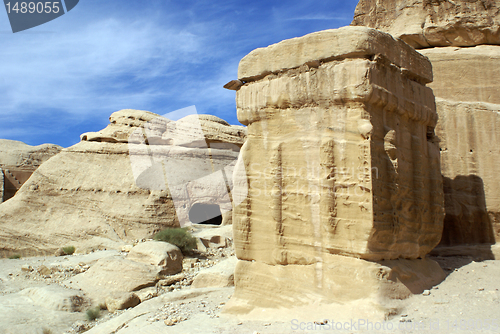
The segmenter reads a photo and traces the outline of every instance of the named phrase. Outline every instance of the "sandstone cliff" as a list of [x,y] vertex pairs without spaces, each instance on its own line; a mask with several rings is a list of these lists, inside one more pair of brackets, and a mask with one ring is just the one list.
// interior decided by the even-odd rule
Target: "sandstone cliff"
[[436,96],[445,99],[454,101],[475,102],[483,102],[500,104],[500,46],[492,45],[482,45],[478,46],[464,48],[452,47],[443,47],[424,49],[418,51],[428,57],[433,66],[434,82],[429,85],[433,90]]
[[51,144],[45,144],[37,146],[31,146],[18,141],[0,139],[0,166],[24,168],[36,168],[51,157],[59,152],[63,148],[59,146]]
[[401,39],[410,45],[416,48],[451,46],[472,46],[484,44],[500,44],[500,2],[496,0],[417,0],[413,1],[399,0],[360,0],[356,8],[352,25],[372,27],[381,30]]
[[416,48],[432,62],[434,81],[429,84],[438,100],[437,109],[440,118],[436,129],[440,143],[446,207],[443,237],[440,246],[456,246],[454,250],[442,248],[433,251],[438,254],[472,254],[481,258],[493,258],[491,244],[498,240],[498,218],[500,214],[497,202],[497,176],[500,170],[494,158],[498,155],[498,112],[500,105],[500,2],[496,0],[422,1],[409,2],[400,0],[381,1],[361,0],[358,4],[352,25],[364,25],[388,32]]
[[442,168],[445,195],[446,215],[441,245],[449,246],[469,244],[494,243],[500,240],[500,196],[498,192],[500,181],[498,177],[498,166],[500,162],[500,105],[483,103],[450,102],[439,98],[437,103],[440,120],[436,129],[440,141]]

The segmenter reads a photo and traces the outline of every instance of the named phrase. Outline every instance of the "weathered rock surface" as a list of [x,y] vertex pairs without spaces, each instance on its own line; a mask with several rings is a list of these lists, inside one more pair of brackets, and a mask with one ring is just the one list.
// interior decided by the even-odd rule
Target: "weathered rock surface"
[[[234,209],[233,222],[236,254],[239,260],[235,273],[236,299],[246,300],[247,306],[258,305],[257,298],[268,305],[286,306],[292,303],[306,303],[317,297],[332,301],[361,298],[367,290],[357,296],[354,285],[372,285],[369,289],[390,297],[390,291],[397,280],[387,269],[387,275],[377,276],[381,265],[375,261],[403,258],[416,259],[404,263],[413,274],[404,275],[403,281],[414,279],[421,288],[443,278],[436,263],[416,260],[423,257],[438,244],[441,237],[444,212],[439,150],[434,141],[434,129],[437,119],[433,91],[424,84],[432,79],[430,61],[405,44],[382,32],[363,27],[347,27],[312,34],[253,51],[240,62],[239,79],[248,83],[239,88],[236,95],[238,119],[248,127],[248,138],[242,148],[243,173],[236,166],[234,178],[236,197],[240,195],[238,188],[244,178],[248,184],[248,196]],[[358,283],[347,282],[353,277],[362,277]]]
[[140,263],[117,256],[100,259],[85,272],[75,276],[64,284],[71,288],[81,289],[92,299],[95,304],[105,301],[107,297],[117,294],[137,291],[145,287],[154,286],[158,279],[156,267],[148,264]]
[[[330,253],[348,254],[374,260],[403,257],[412,258],[422,257],[439,242],[442,226],[442,183],[439,168],[439,149],[430,141],[437,118],[432,91],[411,78],[429,77],[430,63],[406,45],[400,50],[400,44],[386,34],[368,28],[350,27],[338,30],[343,39],[351,29],[354,33],[353,53],[343,50],[345,56],[359,51],[357,45],[377,45],[371,52],[368,48],[363,54],[376,53],[383,48],[396,55],[408,53],[405,62],[391,63],[391,57],[377,56],[372,60],[363,58],[345,58],[323,63],[319,68],[302,67],[280,73],[243,85],[237,93],[238,119],[248,126],[248,138],[242,149],[242,158],[246,167],[249,195],[237,209],[234,217],[236,249],[239,259],[263,261],[270,264],[312,263],[318,251],[316,242],[324,243],[321,248]],[[305,36],[302,44],[300,38],[282,42],[284,55],[295,55],[294,49],[309,50],[311,58],[315,58],[315,49],[321,50],[321,57],[327,56],[324,50],[330,47],[333,54],[338,54],[335,43],[328,42],[335,31],[326,31],[327,39],[320,32]],[[251,53],[241,61],[241,67],[248,68],[255,65],[254,76],[263,68]],[[263,61],[276,62],[277,57],[267,55],[266,50],[256,49]],[[406,62],[412,63],[417,73],[398,67]],[[278,53],[281,43],[269,47],[272,54]],[[419,61],[426,64],[418,68]]]
[[[132,309],[128,310],[120,315],[89,330],[87,334],[110,334],[120,332],[126,334],[139,333],[205,333],[216,327],[213,323],[216,321],[225,324],[229,321],[230,323],[235,325],[235,330],[223,331],[224,332],[238,332],[237,323],[238,319],[219,319],[213,315],[213,310],[218,310],[221,300],[226,301],[232,292],[232,288],[207,288],[205,289],[188,289],[169,293],[142,303]],[[184,320],[191,319],[189,323]]]
[[132,248],[126,258],[133,261],[152,265],[158,267],[158,274],[165,275],[169,275],[179,273],[182,269],[182,264],[183,256],[181,250],[176,246],[166,242],[148,241],[147,242],[141,243]]
[[227,287],[234,286],[234,275],[237,259],[235,256],[221,262],[214,266],[208,269],[204,270],[197,274],[197,275],[193,281],[192,287],[197,288],[220,287]]
[[[187,116],[171,125],[172,121],[160,137],[160,132],[151,132],[146,136],[150,145],[145,145],[141,132],[136,132],[131,136],[129,145],[132,168],[138,186],[144,189],[164,191],[168,189],[168,193],[175,206],[178,223],[182,226],[192,223],[210,222],[212,219],[222,221],[222,216],[232,209],[230,190],[233,186],[231,177],[239,152],[240,145],[230,142],[219,142],[221,136],[208,137],[204,132],[207,127],[199,124],[209,122],[202,118],[198,121],[192,116]],[[213,122],[216,129],[221,126],[230,127],[219,122]],[[235,134],[242,133],[240,128],[234,130]]]
[[5,189],[5,183],[4,174],[2,168],[0,168],[0,203],[3,202]]
[[[81,141],[114,142],[128,143],[131,137],[138,127],[145,126],[145,131],[147,136],[152,142],[152,144],[167,144],[179,146],[185,146],[186,143],[193,145],[192,139],[206,138],[202,144],[219,143],[227,143],[234,144],[241,147],[244,142],[246,135],[246,131],[244,127],[240,126],[232,126],[224,120],[212,115],[189,115],[175,122],[150,112],[129,109],[125,109],[114,113],[110,117],[110,125],[104,129],[98,132],[89,132],[81,135]],[[203,134],[195,133],[199,128]]]
[[[199,138],[206,138],[202,144],[214,148],[221,148],[226,147],[230,149],[235,149],[232,145],[239,147],[243,146],[246,136],[246,129],[241,126],[232,126],[224,120],[212,115],[189,115],[175,122],[175,127],[171,126],[167,126],[166,132],[162,134],[162,140],[172,140],[172,145],[179,145],[194,146]],[[201,129],[202,133],[193,132],[193,129]],[[178,136],[179,132],[185,134],[185,136]],[[222,144],[231,144],[226,146]]]
[[[227,309],[228,313],[246,313],[256,306],[260,308],[291,307],[307,304],[311,304],[320,300],[325,304],[334,301],[338,303],[347,303],[357,300],[364,300],[366,304],[374,303],[385,304],[389,299],[398,300],[407,298],[413,294],[418,294],[441,282],[445,278],[445,274],[436,262],[428,259],[408,260],[404,259],[374,262],[338,255],[330,255],[328,261],[321,264],[293,265],[282,266],[278,265],[271,265],[260,262],[238,261],[235,272],[235,293]],[[322,283],[318,284],[318,278],[322,278]]]
[[[282,41],[264,48],[257,48],[241,60],[238,70],[238,77],[242,80],[247,82],[261,79],[272,73],[276,74],[285,70],[295,69],[305,65],[310,68],[315,68],[324,63],[330,62],[336,59],[340,60],[354,58],[371,57],[378,54],[383,54],[389,62],[404,70],[405,74],[413,79],[425,83],[432,82],[432,72],[430,63],[427,59],[414,51],[411,47],[387,34],[382,33],[374,29],[368,29],[364,27],[344,27],[337,29],[327,30],[313,33],[300,37]],[[392,49],[387,49],[388,45],[392,45]],[[301,48],[307,44],[308,48]],[[245,108],[251,108],[250,104]]]
[[111,312],[114,312],[118,310],[122,310],[134,307],[141,303],[141,299],[134,293],[116,293],[111,294],[110,296],[106,297],[105,302],[107,310]]
[[[165,293],[145,301],[139,305],[117,314],[110,314],[103,309],[100,318],[95,322],[84,321],[85,314],[79,312],[57,311],[34,304],[32,300],[20,294],[19,289],[32,288],[42,288],[41,284],[49,284],[50,279],[43,279],[45,282],[25,278],[26,273],[21,271],[22,266],[27,265],[35,268],[44,263],[47,267],[62,266],[66,268],[78,266],[80,262],[91,263],[96,259],[118,253],[114,251],[99,251],[85,255],[77,255],[65,257],[29,258],[18,260],[0,259],[0,332],[5,334],[34,333],[43,333],[44,329],[53,333],[75,333],[77,328],[91,328],[88,333],[106,334],[119,333],[131,334],[140,333],[204,333],[208,332],[231,333],[297,333],[296,321],[321,322],[325,319],[331,319],[328,324],[355,319],[367,319],[374,323],[376,318],[364,312],[370,307],[369,300],[363,299],[355,303],[338,304],[334,306],[318,303],[318,307],[305,306],[297,309],[281,308],[270,308],[265,310],[265,320],[250,320],[252,315],[235,317],[221,312],[234,292],[234,287],[226,288],[205,288],[193,289],[189,288]],[[391,317],[385,324],[394,327],[427,323],[431,319],[449,319],[458,314],[470,314],[473,319],[494,319],[498,313],[500,292],[496,291],[500,269],[500,263],[496,261],[473,262],[465,257],[451,258],[439,258],[440,265],[450,273],[444,282],[424,295],[414,296],[402,302],[405,309],[403,315]],[[450,332],[445,327],[435,333],[444,334]],[[460,294],[460,303],[455,303],[458,290]],[[165,320],[172,321],[174,326],[166,326]],[[327,327],[321,327],[322,331],[328,332]],[[57,287],[59,283],[51,282],[52,285]],[[290,321],[296,319],[292,326]],[[148,288],[135,293],[139,294]]]
[[[51,254],[60,247],[74,245],[79,253],[95,249],[113,248],[118,249],[126,243],[149,237],[163,228],[179,226],[180,222],[189,223],[190,208],[197,203],[207,203],[220,205],[222,214],[231,210],[231,198],[227,190],[231,180],[232,168],[238,156],[238,151],[245,137],[245,129],[240,126],[231,126],[216,117],[200,115],[201,131],[201,140],[205,142],[204,147],[193,147],[193,141],[189,126],[195,124],[195,116],[189,116],[176,122],[168,120],[150,112],[133,110],[123,110],[111,114],[109,127],[99,132],[84,134],[80,143],[63,150],[58,155],[42,164],[12,200],[0,205],[0,255],[5,256],[18,252],[24,255]],[[171,143],[173,133],[175,139],[189,138],[178,143],[187,146],[176,146]],[[166,140],[155,144],[155,137]],[[164,169],[169,173],[165,178]]]
[[215,228],[211,227],[203,228],[200,227],[191,234],[198,239],[198,244],[202,249],[213,248],[223,248],[228,247],[232,245],[233,235],[233,229],[232,225],[227,225]]
[[37,168],[44,162],[61,151],[62,147],[52,144],[45,144],[37,146],[32,146],[19,141],[0,139],[0,166],[5,166],[23,168]]
[[472,46],[484,44],[500,44],[500,2],[496,0],[457,0],[453,1],[441,0],[417,0],[413,1],[399,0],[361,0],[356,8],[352,25],[372,27],[388,33],[403,40],[410,45],[416,48],[421,48],[441,46]]
[[45,144],[37,146],[31,146],[19,141],[0,139],[0,203],[13,197],[22,185],[41,164],[61,151],[62,147],[51,144]]
[[498,192],[500,188],[499,172],[500,158],[500,148],[498,144],[500,140],[500,105],[496,104],[447,101],[442,99],[437,99],[437,109],[440,120],[436,128],[436,133],[440,141],[442,174],[444,178],[445,203],[446,213],[444,224],[443,236],[440,245],[445,246],[490,243],[500,240],[500,196]]
[[[81,141],[109,142],[112,143],[129,143],[129,138],[134,131],[157,118],[160,115],[146,111],[129,109],[126,109],[115,112],[109,117],[110,123],[105,129],[97,132],[89,132],[85,133],[80,136]],[[172,122],[164,117],[162,120],[166,123]]]
[[432,48],[419,50],[419,52],[428,57],[432,63],[434,78],[434,82],[428,85],[433,89],[435,96],[445,99],[457,101],[482,102],[500,104],[500,63],[500,46],[484,45],[466,48],[448,47]]
[[[446,213],[443,235],[439,248],[433,254],[455,254],[469,255],[482,258],[495,258],[489,246],[497,240],[499,231],[497,196],[494,190],[498,188],[496,156],[498,143],[497,132],[498,105],[500,101],[500,8],[499,0],[485,0],[433,1],[419,0],[412,2],[397,0],[384,1],[362,0],[358,4],[352,25],[362,25],[376,28],[401,38],[430,59],[433,68],[434,82],[429,84],[436,96],[446,100],[438,100],[437,107],[440,118],[437,129],[441,143]],[[470,245],[481,245],[472,251]]]
[[68,289],[59,286],[53,285],[39,288],[29,288],[20,292],[20,294],[30,298],[35,305],[57,311],[82,312],[91,305],[91,301],[80,291]]

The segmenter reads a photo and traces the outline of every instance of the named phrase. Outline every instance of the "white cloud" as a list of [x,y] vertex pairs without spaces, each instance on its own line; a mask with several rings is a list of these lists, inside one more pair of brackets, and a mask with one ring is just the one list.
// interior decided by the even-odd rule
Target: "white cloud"
[[89,24],[83,29],[69,33],[21,34],[9,39],[9,43],[4,43],[0,57],[3,79],[0,83],[0,97],[3,101],[0,112],[2,114],[32,106],[38,108],[52,108],[63,109],[71,113],[78,113],[95,108],[100,109],[109,103],[114,104],[118,101],[139,103],[150,100],[154,96],[161,93],[161,89],[155,90],[146,86],[141,89],[134,89],[134,84],[140,84],[141,80],[150,80],[175,74],[181,63],[185,64],[202,57],[202,43],[198,37],[188,32],[166,29],[145,20],[131,23],[114,19],[108,19]]
[[[226,82],[237,78],[238,61],[253,49],[318,30],[332,27],[328,20],[342,13],[344,3],[340,0],[318,4],[299,2],[272,4],[261,2],[236,3],[232,2],[172,2],[161,0],[138,2],[85,0],[68,14],[39,27],[15,34],[0,32],[2,47],[0,54],[0,102],[0,137],[36,143],[43,141],[68,145],[77,142],[79,133],[98,130],[106,126],[109,115],[116,110],[126,108],[147,110],[161,114],[185,107],[195,105],[199,113],[211,113],[223,118],[233,124],[237,123],[234,92],[221,88]],[[6,21],[0,23],[2,30],[9,26]],[[42,127],[50,127],[51,131],[43,130]]]
[[294,17],[288,18],[284,18],[284,20],[290,20],[288,21],[299,20],[322,20],[341,21],[345,21],[347,17],[343,16],[339,16],[319,15],[305,15],[303,16]]

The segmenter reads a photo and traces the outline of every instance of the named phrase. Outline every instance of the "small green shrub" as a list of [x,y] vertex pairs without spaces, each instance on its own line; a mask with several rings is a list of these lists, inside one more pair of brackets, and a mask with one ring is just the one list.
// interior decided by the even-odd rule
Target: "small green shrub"
[[21,255],[19,254],[15,254],[11,256],[10,255],[9,259],[20,259],[21,257]]
[[163,230],[154,235],[154,240],[167,242],[172,244],[180,248],[183,253],[187,252],[197,247],[196,237],[195,239],[186,228],[169,228],[164,230]]
[[66,255],[72,255],[75,251],[75,247],[73,246],[62,247],[62,252]]
[[98,318],[99,318],[101,309],[99,308],[101,307],[95,307],[93,308],[89,308],[86,312],[86,316],[89,321],[92,321]]

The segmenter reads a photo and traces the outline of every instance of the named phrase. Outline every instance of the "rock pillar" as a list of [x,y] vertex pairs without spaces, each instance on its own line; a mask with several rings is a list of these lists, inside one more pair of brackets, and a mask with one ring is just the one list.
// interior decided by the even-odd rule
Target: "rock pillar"
[[426,286],[442,278],[442,270],[433,262],[422,258],[440,242],[443,225],[443,196],[439,149],[433,141],[437,117],[433,92],[425,85],[433,80],[430,61],[405,43],[377,30],[363,27],[347,27],[323,31],[288,40],[253,51],[240,62],[238,76],[242,86],[238,88],[236,99],[239,122],[248,126],[248,138],[242,149],[239,172],[235,174],[235,184],[249,185],[246,200],[234,208],[233,222],[236,253],[239,260],[235,274],[236,289],[232,309],[244,311],[253,306],[288,306],[318,300],[343,302],[385,294],[385,287],[404,283],[404,293],[419,292]]

